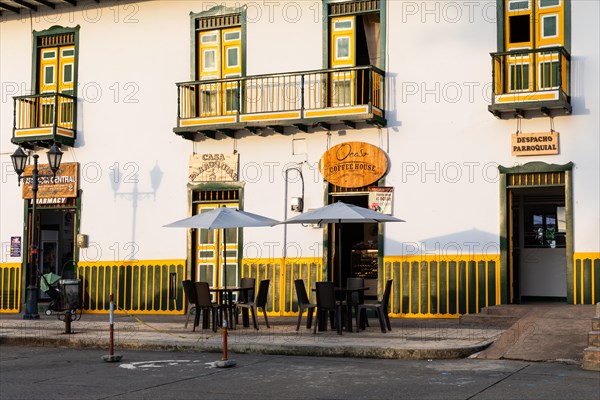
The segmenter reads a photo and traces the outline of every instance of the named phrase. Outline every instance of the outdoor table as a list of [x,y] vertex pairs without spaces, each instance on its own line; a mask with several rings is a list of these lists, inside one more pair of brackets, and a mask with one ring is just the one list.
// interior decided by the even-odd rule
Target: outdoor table
[[[370,289],[368,287],[356,288],[348,288],[334,287],[334,291],[336,298],[336,300],[342,302],[344,299],[346,302],[346,314],[342,321],[347,332],[353,332],[352,321],[352,308],[351,306],[353,293],[358,293],[366,291]],[[318,328],[320,331],[325,330],[327,321],[327,317],[319,319],[319,324]],[[316,291],[316,289],[312,289],[312,291]],[[360,329],[357,327],[357,331]]]
[[[352,311],[352,298],[353,293],[359,293],[364,292],[369,289],[368,287],[356,288],[345,288],[335,287],[334,290],[336,297],[341,299],[345,298],[346,304],[346,315],[343,322],[345,326],[347,332],[353,332]],[[357,327],[357,331],[360,329]]]
[[[253,289],[248,287],[226,287],[228,288],[220,287],[210,287],[209,291],[217,294],[217,303],[220,305],[225,307],[228,318],[228,328],[233,329],[235,328],[235,320],[233,314],[233,309],[232,298],[233,292],[240,292],[244,291],[246,292]],[[248,310],[243,308],[242,313],[244,326],[249,326]]]

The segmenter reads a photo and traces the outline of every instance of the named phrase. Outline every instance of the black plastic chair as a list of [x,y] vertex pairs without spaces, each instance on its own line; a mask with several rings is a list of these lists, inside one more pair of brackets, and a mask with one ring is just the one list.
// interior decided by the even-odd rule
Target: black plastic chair
[[190,316],[192,312],[196,312],[196,303],[197,299],[195,285],[191,280],[183,280],[182,283],[183,288],[187,302],[187,309],[188,307],[187,315],[184,327],[187,329],[188,324]]
[[253,320],[254,328],[258,330],[259,329],[256,317],[257,309],[262,309],[266,324],[267,328],[271,328],[270,327],[267,316],[266,309],[266,305],[268,298],[268,292],[269,288],[270,280],[262,280],[260,282],[257,296],[255,300],[250,300],[245,303],[240,303],[236,306],[242,308],[247,308],[250,310]]
[[[336,300],[333,282],[316,282],[316,292],[317,310],[315,324],[313,333],[316,334],[320,319],[324,323],[323,326],[326,327],[327,323],[327,314],[334,314],[335,318],[335,325],[338,334],[342,335],[342,307]],[[332,323],[332,328],[334,327]]]
[[309,329],[311,328],[314,311],[318,304],[310,303],[310,302],[304,283],[303,279],[298,279],[294,281],[298,303],[299,308],[299,312],[297,324],[296,331],[298,331],[300,326],[303,312],[306,310],[308,311],[307,315],[307,319],[306,328]]
[[210,315],[212,318],[212,329],[215,333],[217,330],[217,320],[222,310],[221,306],[212,302],[210,293],[209,284],[206,282],[195,282],[196,293],[197,297],[196,306],[196,313],[194,327],[194,332],[197,325],[198,327],[200,320],[200,314],[203,312],[205,316],[205,321]]
[[[234,306],[234,311],[236,325],[239,323],[238,314],[238,305],[246,303],[251,300],[255,298],[255,285],[256,279],[249,277],[241,278],[240,287],[245,288],[251,288],[247,290],[240,291],[238,297],[237,301]],[[244,327],[248,327],[248,316],[247,311],[243,316]]]
[[[357,326],[358,326],[359,322],[359,314],[358,307],[360,304],[364,304],[365,300],[365,295],[363,291],[357,292],[352,293],[351,300],[351,304],[346,305],[353,308]],[[364,278],[352,277],[347,278],[346,285],[348,289],[356,289],[365,287]]]
[[[387,280],[383,296],[381,302],[377,303],[366,303],[358,306],[359,318],[359,329],[364,329],[363,316],[364,316],[366,320],[366,310],[375,310],[379,321],[382,333],[386,333],[386,328],[391,331],[391,325],[389,320],[388,311],[389,301],[393,280]],[[363,314],[363,310],[365,311]]]

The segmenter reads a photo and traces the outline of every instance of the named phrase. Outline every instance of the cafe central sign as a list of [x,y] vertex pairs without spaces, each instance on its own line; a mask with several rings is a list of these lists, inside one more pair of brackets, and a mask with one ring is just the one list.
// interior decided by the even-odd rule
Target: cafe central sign
[[339,187],[352,188],[358,188],[367,186],[377,181],[386,174],[388,167],[388,159],[386,153],[376,146],[362,142],[347,142],[336,145],[325,152],[319,162],[319,169],[325,180]]
[[[61,163],[60,167],[53,178],[52,172],[48,164],[42,164],[38,166],[39,175],[45,176],[38,176],[38,181],[37,204],[65,204],[68,198],[72,198],[77,197],[78,187],[78,181],[79,163]],[[33,169],[32,164],[25,167],[22,191],[22,195],[23,199],[33,199],[32,185],[33,181],[32,175]]]
[[551,132],[535,133],[516,133],[512,134],[511,149],[512,147],[512,155],[515,156],[546,155],[559,154],[558,136],[558,132],[552,131]]

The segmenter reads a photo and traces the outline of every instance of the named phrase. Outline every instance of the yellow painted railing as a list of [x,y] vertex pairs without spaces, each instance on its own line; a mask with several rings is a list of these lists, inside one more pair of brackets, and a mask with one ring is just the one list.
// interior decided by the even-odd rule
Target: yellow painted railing
[[129,312],[145,314],[184,314],[184,297],[181,282],[185,277],[185,260],[159,260],[149,261],[144,261],[124,262],[120,263],[110,262],[92,262],[88,263],[80,262],[77,269],[77,277],[83,281],[83,310],[88,313],[105,313],[109,311],[110,304],[109,297],[113,293],[116,307],[116,312]]
[[[307,288],[314,287],[314,282],[322,280],[323,276],[323,265],[321,259],[309,258],[286,259],[278,258],[276,259],[243,259],[242,264],[241,277],[252,277],[256,279],[257,283],[261,280],[266,279],[270,279],[269,299],[267,305],[267,311],[269,315],[280,316],[296,316],[298,311],[297,298],[295,293],[294,284],[294,279],[303,279]],[[309,296],[315,295],[309,292]],[[312,301],[316,301],[313,297]]]
[[445,256],[435,255],[418,255],[414,256],[384,257],[383,278],[380,283],[379,289],[381,293],[382,282],[388,279],[394,279],[390,301],[391,315],[398,317],[425,317],[429,318],[442,317],[457,317],[463,314],[477,313],[484,307],[500,304],[500,255],[472,255],[468,256],[450,255]]
[[21,263],[0,263],[0,312],[5,313],[19,313],[21,309],[22,287],[22,267]]
[[594,304],[600,301],[600,252],[588,252],[586,253],[575,253],[573,257],[573,271],[574,275],[573,284],[573,294],[574,304]]
[[[390,301],[391,317],[408,317],[447,318],[477,312],[483,307],[500,304],[500,276],[498,255],[444,256],[422,255],[385,257],[378,289],[380,299],[384,281],[388,279],[394,279]],[[83,281],[83,293],[84,313],[107,313],[109,309],[109,294],[114,293],[117,312],[126,312],[146,314],[183,314],[186,304],[180,281],[185,278],[185,260],[147,260],[126,263],[100,262],[79,263],[76,276]],[[297,316],[298,308],[294,285],[294,279],[303,279],[307,288],[314,287],[315,282],[323,280],[326,275],[321,258],[277,259],[243,259],[241,265],[241,277],[253,277],[258,280],[267,279],[271,280],[267,310],[270,316]],[[573,292],[574,304],[593,304],[600,301],[600,252],[574,254],[573,286],[568,290]],[[0,267],[0,313],[17,313],[21,311],[22,295],[22,267],[20,263],[2,263]],[[308,290],[311,301],[315,302],[314,293]]]

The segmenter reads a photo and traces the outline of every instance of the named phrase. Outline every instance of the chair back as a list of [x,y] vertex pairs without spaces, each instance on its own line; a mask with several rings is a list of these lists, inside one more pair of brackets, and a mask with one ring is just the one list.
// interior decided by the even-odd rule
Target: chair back
[[212,303],[210,294],[209,285],[207,282],[195,282],[196,291],[197,295],[197,299],[196,306],[200,308],[208,308],[212,307]]
[[268,298],[268,292],[269,288],[270,280],[264,280],[260,281],[258,292],[255,304],[257,308],[265,308]]
[[335,299],[334,282],[316,282],[316,295],[317,307],[323,309],[335,309]]
[[[364,283],[364,278],[352,277],[348,278],[347,277],[347,281],[346,285],[348,289],[353,289],[362,288],[365,286]],[[360,304],[364,303],[364,292],[355,292],[353,293],[352,294],[352,303],[355,304]]]
[[389,300],[393,281],[392,279],[388,280],[387,280],[383,296],[381,303],[381,307],[382,307],[384,313],[387,313],[388,311]]
[[255,278],[247,277],[241,279],[240,287],[245,288],[252,288],[247,291],[242,291],[239,293],[238,302],[243,303],[253,301],[255,297],[255,282],[256,282]]
[[297,297],[299,303],[302,304],[309,304],[310,302],[305,286],[304,282],[302,279],[298,279],[294,281]]
[[197,301],[196,289],[194,283],[190,280],[182,280],[182,284],[185,295],[188,302],[188,303],[193,304],[195,305]]

